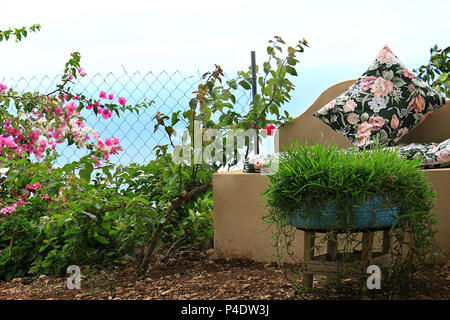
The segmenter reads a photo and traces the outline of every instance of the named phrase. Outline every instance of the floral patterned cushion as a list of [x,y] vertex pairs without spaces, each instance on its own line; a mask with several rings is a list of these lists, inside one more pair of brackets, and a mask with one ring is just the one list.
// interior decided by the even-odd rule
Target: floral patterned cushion
[[405,157],[410,160],[415,159],[419,159],[423,160],[422,167],[427,168],[437,168],[450,167],[450,138],[440,143],[427,143],[423,144],[413,143],[406,145],[399,145],[392,148],[398,149],[398,153],[400,157]]
[[377,142],[385,146],[392,146],[402,137],[420,123],[434,111],[445,103],[445,98],[408,70],[393,53],[388,46],[385,46],[378,55],[376,59],[365,73],[345,92],[317,111],[314,115],[335,130],[352,140],[353,144],[359,147]]

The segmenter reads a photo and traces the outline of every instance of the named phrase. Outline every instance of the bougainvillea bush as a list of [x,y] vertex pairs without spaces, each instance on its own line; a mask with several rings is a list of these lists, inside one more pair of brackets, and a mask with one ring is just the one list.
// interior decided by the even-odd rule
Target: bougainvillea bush
[[[118,116],[125,110],[133,112],[148,105],[127,106],[125,97],[114,98],[114,94],[101,91],[97,99],[89,99],[82,94],[73,93],[70,86],[77,77],[87,75],[80,65],[81,55],[77,52],[73,52],[65,66],[61,82],[53,92],[43,94],[38,92],[17,93],[5,83],[0,84],[0,165],[1,172],[0,189],[0,278],[8,279],[29,273],[50,272],[62,272],[71,264],[95,263],[103,260],[114,261],[118,256],[118,234],[127,219],[117,219],[118,211],[129,204],[130,198],[118,198],[117,188],[111,183],[113,179],[109,157],[123,150],[117,137],[100,137],[99,133],[88,126],[80,113],[84,109],[101,117],[106,121],[113,116],[113,112]],[[55,165],[58,155],[55,145],[61,143],[75,144],[79,148],[88,149],[88,155],[78,160],[60,167]],[[40,29],[39,24],[28,28],[0,31],[0,40],[8,40],[11,35],[20,40],[27,35],[27,30],[35,31]],[[103,177],[92,183],[93,170],[101,171]]]

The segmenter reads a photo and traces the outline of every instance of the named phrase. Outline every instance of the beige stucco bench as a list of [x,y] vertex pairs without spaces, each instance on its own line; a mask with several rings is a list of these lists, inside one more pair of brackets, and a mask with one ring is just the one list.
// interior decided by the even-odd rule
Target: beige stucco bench
[[[265,200],[260,196],[269,181],[268,177],[263,175],[246,173],[236,171],[218,173],[213,176],[213,188],[215,223],[214,243],[215,253],[218,257],[227,258],[246,258],[258,261],[272,262],[277,260],[276,251],[271,245],[271,232],[263,222],[262,217],[266,212],[264,208]],[[279,129],[279,145],[275,146],[276,151],[296,139],[313,143],[330,141],[342,148],[350,146],[349,141],[316,118],[311,115],[324,105],[348,89],[356,80],[349,80],[334,85],[323,92],[311,106],[311,107],[298,117],[294,119],[293,124]],[[440,219],[437,225],[438,233],[437,238],[445,252],[450,256],[450,168],[425,170],[432,185],[439,197],[434,212]],[[425,142],[440,142],[450,137],[450,101],[430,116],[426,120],[400,140],[399,143]],[[303,232],[297,229],[293,245],[295,257],[299,262],[303,257]],[[283,261],[293,262],[288,256],[284,255]]]

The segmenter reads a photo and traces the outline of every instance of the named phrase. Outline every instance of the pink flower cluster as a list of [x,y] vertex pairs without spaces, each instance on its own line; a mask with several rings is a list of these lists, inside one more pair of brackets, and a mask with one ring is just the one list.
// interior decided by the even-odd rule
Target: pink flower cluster
[[4,145],[5,146],[11,148],[16,148],[16,145],[13,140],[9,137],[3,137],[2,133],[1,135],[0,133],[0,151]]
[[[8,214],[9,214],[15,211],[16,207],[19,204],[15,203],[12,203],[11,205],[3,207],[4,208],[0,209],[0,213],[5,215]],[[4,203],[0,204],[3,205],[7,205]]]
[[38,182],[37,182],[31,185],[28,184],[25,189],[28,190],[35,192],[41,187],[43,186]]
[[[101,91],[99,95],[100,98],[102,99],[106,99],[113,100],[114,98],[114,94],[112,94],[106,95],[108,94],[104,91]],[[118,100],[119,104],[124,106],[127,100],[123,97],[119,97]]]
[[[1,209],[0,208],[0,213],[5,215],[11,213],[15,211],[17,206],[24,206],[28,199],[28,195],[22,196],[22,200],[19,199],[17,202],[13,202],[11,205],[7,206],[6,207],[6,203],[0,203],[0,205],[1,205],[5,206]],[[29,184],[28,183],[24,190],[30,190],[28,191],[36,192],[42,185],[38,182],[35,183],[31,185]],[[48,194],[43,195],[45,196],[40,196],[42,197],[46,199],[50,199],[49,198]],[[15,194],[15,192],[12,193]]]
[[[48,97],[39,109],[35,109],[26,117],[20,115],[12,119],[6,119],[0,129],[4,129],[0,135],[0,154],[5,153],[10,159],[13,154],[8,151],[14,151],[20,158],[25,152],[29,155],[34,155],[39,159],[43,157],[43,153],[55,148],[57,143],[61,143],[71,138],[79,148],[87,147],[92,150],[97,167],[101,165],[100,160],[108,161],[111,154],[117,154],[122,148],[119,144],[119,139],[114,137],[103,140],[95,130],[86,126],[79,117],[77,101],[82,99],[78,96],[73,96],[70,100],[68,94],[61,94],[56,98]],[[43,186],[38,182],[25,187],[25,195],[19,200],[10,204],[0,203],[0,214],[8,214],[16,210],[16,206],[24,206],[30,192],[36,192]],[[95,101],[94,104],[89,104],[85,109],[91,110],[95,105],[105,120],[113,116],[109,108],[101,108],[100,101]],[[82,76],[87,75],[82,68],[77,68],[78,73]],[[119,96],[119,104],[124,105],[127,99]],[[6,91],[8,87],[0,83],[0,91]],[[49,194],[42,194],[40,198],[50,200]],[[66,74],[70,80],[74,77],[69,69]],[[106,93],[102,91],[99,96],[106,98]],[[87,143],[92,136],[96,142]],[[113,100],[115,95],[110,94],[108,99]],[[17,191],[12,190],[13,197],[17,195]]]
[[111,111],[107,108],[98,108],[98,112],[101,114],[102,114],[103,119],[107,119],[112,117],[113,115]]
[[276,128],[276,126],[272,124],[269,125],[268,125],[264,128],[266,131],[268,136],[270,136],[274,135]]
[[[88,140],[92,137],[96,140],[93,144],[102,156],[102,159],[108,160],[110,154],[116,154],[118,150],[123,150],[118,146],[119,140],[115,138],[106,141],[113,141],[105,144],[96,131],[91,128],[87,127],[79,117],[78,106],[75,102],[70,100],[67,94],[61,94],[56,99],[48,98],[48,104],[43,107],[42,113],[39,113],[35,110],[32,114],[28,116],[29,123],[22,124],[23,119],[17,119],[19,123],[18,127],[13,126],[11,120],[7,119],[4,123],[3,127],[4,133],[0,135],[0,154],[4,151],[3,147],[6,147],[15,152],[20,156],[25,152],[29,154],[33,154],[38,158],[42,158],[44,152],[50,149],[55,149],[57,143],[63,143],[68,137],[72,138],[78,147],[83,148],[88,146]],[[110,110],[106,108],[100,108],[100,102],[96,101],[95,104],[105,120],[113,115]],[[75,95],[71,100],[78,100],[81,98]],[[89,104],[85,109],[92,109],[93,105]]]
[[[104,119],[107,119],[112,117],[113,115],[111,111],[107,108],[99,108],[97,109],[99,114],[101,114]],[[114,100],[114,94],[108,94],[104,91],[101,91],[99,95],[99,98],[103,99]],[[119,97],[118,100],[119,104],[124,106],[127,100],[123,97]],[[93,105],[89,105],[85,108],[89,110],[93,108]],[[99,101],[97,107],[99,107],[100,104]]]
[[[107,138],[104,143],[101,138],[97,138],[97,142],[96,147],[99,149],[104,151],[102,157],[103,161],[108,161],[109,159],[110,154],[116,154],[123,148],[118,145],[120,140],[114,137],[110,139]],[[101,165],[98,158],[94,156],[93,159],[96,161],[95,166],[98,167]]]

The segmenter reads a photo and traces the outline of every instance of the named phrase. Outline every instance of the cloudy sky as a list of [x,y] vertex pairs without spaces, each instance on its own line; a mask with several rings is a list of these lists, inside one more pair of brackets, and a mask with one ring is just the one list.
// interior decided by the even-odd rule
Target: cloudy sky
[[337,82],[357,77],[367,68],[384,44],[388,44],[404,64],[412,69],[426,63],[429,57],[429,50],[433,45],[448,46],[450,38],[450,0],[384,0],[362,1],[226,0],[191,0],[187,1],[161,0],[136,1],[97,0],[59,1],[45,0],[15,1],[1,0],[0,30],[40,23],[43,29],[36,34],[32,34],[22,43],[9,42],[0,44],[0,78],[51,75],[60,73],[71,51],[79,51],[82,56],[82,63],[87,73],[123,72],[123,68],[128,71],[155,72],[180,70],[184,75],[211,70],[215,64],[221,65],[227,74],[234,75],[237,70],[246,70],[250,62],[250,51],[256,51],[257,63],[261,64],[266,57],[265,50],[268,41],[275,35],[282,36],[288,43],[295,44],[304,37],[311,45],[301,57],[300,76],[296,82],[297,88],[293,101],[302,95],[308,98],[301,103],[310,104],[324,89]]

